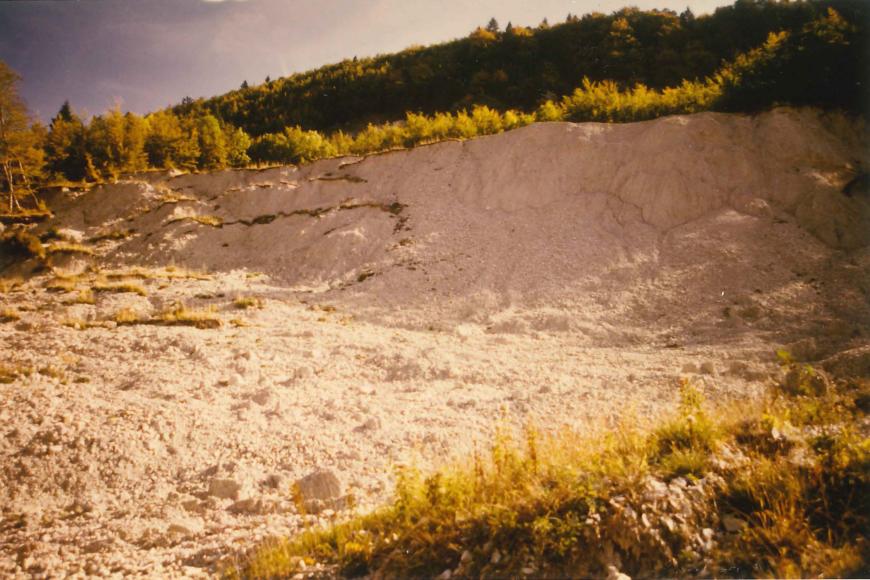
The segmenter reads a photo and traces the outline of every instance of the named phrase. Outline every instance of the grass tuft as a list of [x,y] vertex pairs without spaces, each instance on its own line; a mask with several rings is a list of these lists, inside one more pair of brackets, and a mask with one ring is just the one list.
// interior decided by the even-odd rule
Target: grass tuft
[[21,378],[29,377],[34,372],[31,368],[18,365],[13,366],[5,364],[0,364],[0,384],[10,384]]
[[142,320],[138,313],[129,308],[123,308],[116,312],[112,319],[119,325],[128,325],[140,323]]
[[170,190],[161,195],[158,199],[158,207],[171,204],[176,204],[182,202],[194,202],[198,200],[194,197],[190,196],[174,191]]
[[125,229],[123,230],[110,230],[99,233],[89,239],[89,243],[98,243],[104,241],[111,241],[124,240],[130,238],[135,234],[135,230],[131,229]]
[[19,277],[15,277],[11,278],[4,278],[0,279],[0,294],[4,294],[16,291],[21,289],[24,284],[24,280]]
[[216,314],[213,309],[207,309],[199,310],[189,309],[183,305],[179,304],[173,308],[157,316],[155,321],[159,324],[174,326],[176,325],[187,326],[191,326],[202,329],[218,328],[222,324],[220,319]]
[[233,303],[236,308],[240,309],[259,308],[263,308],[263,302],[260,298],[248,296],[244,297],[238,296],[240,297],[236,297]]
[[92,305],[96,303],[95,298],[93,293],[91,289],[86,289],[78,292],[76,296],[72,299],[67,302],[73,304],[79,304]]
[[12,322],[20,320],[20,316],[17,310],[10,308],[4,308],[0,313],[0,323],[5,323]]
[[50,254],[73,254],[94,255],[94,250],[91,248],[82,244],[62,241],[55,241],[47,247],[47,252]]
[[160,269],[154,268],[154,269],[139,267],[130,268],[122,270],[112,270],[101,272],[108,279],[114,279],[135,278],[147,280],[166,279],[181,279],[210,280],[211,276],[200,271],[181,268],[174,266],[168,266]]
[[188,215],[170,219],[167,223],[173,223],[181,221],[193,221],[200,224],[212,227],[220,228],[224,225],[223,219],[218,216],[210,215]]
[[134,293],[144,297],[148,294],[142,286],[131,282],[123,282],[103,283],[99,282],[94,284],[93,291],[98,292],[125,293]]
[[78,279],[75,277],[70,277],[58,276],[45,283],[44,287],[47,291],[58,292],[72,292],[77,289]]
[[62,325],[77,330],[86,330],[88,329],[102,326],[102,324],[97,322],[90,321],[79,318],[67,318],[62,321]]
[[707,463],[721,436],[720,428],[703,410],[703,395],[685,379],[681,379],[679,413],[656,429],[652,436],[653,452],[649,460],[660,467],[668,479],[679,476],[694,478],[702,477],[708,467]]

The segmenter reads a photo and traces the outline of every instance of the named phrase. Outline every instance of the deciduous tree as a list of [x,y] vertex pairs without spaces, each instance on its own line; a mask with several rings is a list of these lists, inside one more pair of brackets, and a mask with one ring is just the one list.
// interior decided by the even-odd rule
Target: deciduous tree
[[8,195],[8,210],[13,211],[21,208],[19,197],[29,194],[38,203],[32,189],[33,181],[41,176],[44,160],[42,148],[45,132],[43,128],[37,125],[31,126],[25,103],[18,93],[17,85],[20,80],[19,75],[0,60],[0,172],[0,183]]

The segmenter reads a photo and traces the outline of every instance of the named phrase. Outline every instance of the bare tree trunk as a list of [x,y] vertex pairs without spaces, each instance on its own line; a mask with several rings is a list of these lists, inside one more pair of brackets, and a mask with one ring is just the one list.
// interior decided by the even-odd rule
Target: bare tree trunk
[[25,187],[28,192],[36,205],[36,209],[38,209],[40,201],[33,190],[28,179],[22,163],[20,159],[16,159],[23,179],[24,181]]
[[8,165],[6,162],[3,162],[3,168],[5,177],[8,185],[9,191],[8,211],[11,213],[13,211],[14,187]]
[[11,213],[17,207],[20,211],[21,207],[15,196],[13,175],[8,163],[4,161],[3,163],[3,167],[9,189],[9,212]]

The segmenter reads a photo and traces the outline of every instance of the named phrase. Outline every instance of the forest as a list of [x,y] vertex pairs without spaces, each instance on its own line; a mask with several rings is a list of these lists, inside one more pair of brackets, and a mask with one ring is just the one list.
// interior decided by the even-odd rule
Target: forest
[[0,184],[8,196],[8,211],[22,210],[31,191],[41,184],[115,180],[123,174],[152,169],[207,170],[256,164],[301,163],[335,155],[368,153],[447,139],[463,139],[499,132],[542,121],[585,121],[624,122],[707,110],[753,112],[781,104],[837,108],[861,115],[870,101],[867,22],[868,4],[857,0],[801,1],[740,0],[709,15],[628,8],[609,14],[568,15],[562,24],[543,22],[532,28],[493,20],[460,39],[427,47],[412,47],[395,54],[350,60],[253,86],[243,81],[240,89],[208,99],[185,98],[179,105],[142,116],[115,108],[86,121],[66,102],[47,127],[31,121],[17,90],[18,75],[0,61]]

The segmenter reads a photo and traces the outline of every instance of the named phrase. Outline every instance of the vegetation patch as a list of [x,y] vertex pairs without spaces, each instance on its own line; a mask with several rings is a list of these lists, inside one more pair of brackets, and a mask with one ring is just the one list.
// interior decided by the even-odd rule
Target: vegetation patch
[[43,259],[46,257],[46,249],[38,237],[21,228],[15,228],[0,234],[0,252],[14,260],[24,260],[32,258]]
[[211,276],[203,272],[174,266],[167,266],[163,268],[149,268],[137,267],[120,270],[114,270],[102,271],[101,275],[108,279],[115,279],[136,278],[145,280],[160,279],[181,279],[210,280]]
[[98,282],[93,285],[93,291],[98,292],[125,293],[134,293],[142,296],[146,296],[147,292],[141,285],[130,282]]
[[37,209],[22,209],[21,211],[7,212],[0,213],[0,223],[5,224],[30,224],[40,222],[52,217],[52,213],[41,203]]
[[67,303],[72,304],[80,304],[91,305],[95,304],[95,299],[92,289],[85,289],[78,292],[76,296],[68,301]]
[[38,374],[51,378],[57,379],[62,382],[66,382],[66,375],[63,369],[59,367],[51,364],[45,366],[38,369]]
[[127,308],[123,308],[115,313],[113,320],[119,325],[128,325],[142,323],[143,319],[134,310]]
[[217,216],[209,215],[192,215],[190,216],[184,216],[170,219],[167,223],[174,223],[182,221],[192,221],[207,226],[219,228],[224,225],[223,219]]
[[92,328],[101,327],[104,325],[100,322],[87,320],[79,318],[67,318],[62,321],[62,325],[71,328],[78,330],[86,330]]
[[238,309],[263,308],[263,302],[260,298],[248,296],[246,297],[239,296],[233,301],[233,305]]
[[0,294],[4,294],[16,291],[22,288],[24,283],[23,279],[18,277],[12,278],[4,278],[0,279]]
[[5,308],[2,310],[0,310],[0,323],[4,323],[13,322],[20,320],[20,315],[16,309],[10,308]]
[[221,327],[221,321],[213,309],[205,309],[199,310],[193,309],[189,309],[183,305],[177,305],[177,306],[157,316],[153,321],[153,323],[173,326],[177,325],[186,326],[191,326],[202,329],[209,329]]
[[779,385],[747,415],[706,408],[697,389],[683,382],[679,411],[656,428],[645,432],[626,425],[602,435],[585,437],[569,432],[543,433],[529,427],[520,439],[501,426],[488,453],[477,453],[465,463],[424,476],[412,466],[398,469],[394,502],[380,510],[285,540],[265,543],[228,572],[229,577],[262,578],[291,576],[314,563],[345,577],[603,577],[620,571],[638,577],[732,576],[847,576],[867,572],[866,532],[870,516],[870,442],[861,426],[865,421],[870,382],[866,379],[829,381],[831,388],[821,393],[809,383],[824,373],[788,364],[785,375],[797,372],[803,393]]
[[45,283],[44,287],[47,291],[56,292],[74,292],[78,287],[77,279],[59,276]]
[[158,200],[158,205],[157,209],[166,205],[176,204],[182,202],[194,202],[198,200],[194,197],[190,196],[174,191],[163,194]]
[[0,364],[0,384],[9,384],[20,378],[28,377],[34,372],[31,368],[18,365],[13,366],[5,364]]
[[94,255],[94,250],[91,248],[82,244],[62,241],[55,241],[47,247],[47,252],[50,254],[73,254]]
[[109,240],[114,241],[127,239],[133,236],[135,233],[135,229],[125,229],[121,230],[112,230],[97,234],[88,240],[91,243],[97,243]]
[[64,236],[58,228],[54,226],[52,226],[42,234],[39,236],[40,240],[44,243],[53,240],[65,240],[69,237]]

